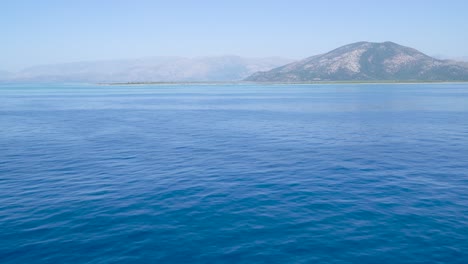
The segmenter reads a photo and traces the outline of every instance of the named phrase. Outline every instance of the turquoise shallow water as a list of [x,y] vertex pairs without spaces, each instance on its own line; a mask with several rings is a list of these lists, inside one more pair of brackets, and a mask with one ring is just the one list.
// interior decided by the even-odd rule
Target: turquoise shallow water
[[468,263],[468,84],[351,85],[235,85],[115,86],[23,84],[0,85],[0,263]]

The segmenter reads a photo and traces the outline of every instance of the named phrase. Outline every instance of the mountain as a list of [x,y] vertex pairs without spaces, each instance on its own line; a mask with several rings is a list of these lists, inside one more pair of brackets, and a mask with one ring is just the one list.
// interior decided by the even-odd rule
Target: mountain
[[459,57],[449,58],[452,60],[467,62],[468,62],[468,56],[463,56]]
[[298,82],[321,81],[433,81],[468,81],[468,63],[448,60],[441,60],[433,58],[415,49],[399,45],[392,42],[375,43],[369,42],[358,42],[340,47],[327,53],[314,56],[267,71],[258,72],[245,79],[246,81],[265,82]]
[[468,62],[468,56],[450,56],[438,54],[431,56],[437,59],[444,60],[451,60],[463,62]]
[[79,62],[49,65],[45,65],[32,67],[8,75],[8,81],[65,82],[152,82],[193,81],[236,81],[241,80],[255,72],[260,71],[266,71],[292,61],[292,60],[278,57],[260,58],[247,58],[235,56],[220,56],[216,57],[200,57],[194,58],[172,57],[155,57],[139,59]]

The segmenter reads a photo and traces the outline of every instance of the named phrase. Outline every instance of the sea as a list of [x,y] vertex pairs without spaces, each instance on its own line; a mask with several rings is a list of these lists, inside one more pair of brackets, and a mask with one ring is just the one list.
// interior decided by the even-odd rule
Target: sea
[[212,84],[101,85],[89,84],[7,84],[0,85],[0,263],[343,263],[468,263],[468,83],[421,84],[312,84],[308,85]]

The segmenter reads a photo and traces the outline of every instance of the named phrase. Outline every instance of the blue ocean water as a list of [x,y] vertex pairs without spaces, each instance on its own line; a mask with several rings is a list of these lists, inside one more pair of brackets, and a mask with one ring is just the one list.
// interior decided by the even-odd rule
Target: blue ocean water
[[0,263],[468,263],[468,84],[264,85],[180,85],[124,86],[18,84],[0,85]]

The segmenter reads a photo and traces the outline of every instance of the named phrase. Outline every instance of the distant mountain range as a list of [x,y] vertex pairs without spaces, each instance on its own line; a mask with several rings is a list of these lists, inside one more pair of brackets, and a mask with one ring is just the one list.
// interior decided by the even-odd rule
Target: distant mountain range
[[155,57],[139,59],[96,61],[90,61],[58,64],[37,66],[31,67],[15,73],[0,72],[0,80],[14,82],[127,82],[148,82],[207,81],[236,81],[241,80],[254,73],[260,71],[266,71],[293,61],[289,59],[277,57],[257,58],[248,58],[236,56],[219,56],[217,57],[199,57],[195,58],[173,57]]
[[376,43],[368,42],[358,42],[340,47],[327,53],[314,56],[279,67],[268,71],[258,72],[245,79],[246,81],[261,82],[300,82],[323,81],[468,81],[468,63],[449,60],[436,59],[414,49],[391,42]]
[[431,56],[437,59],[444,60],[451,60],[464,62],[468,62],[468,56],[457,56],[457,57],[442,55],[434,55],[436,56]]
[[414,49],[391,42],[376,43],[370,42],[358,42],[340,47],[327,53],[314,56],[298,61],[279,57],[257,58],[249,58],[234,56],[200,57],[193,58],[175,57],[153,57],[140,59],[92,61],[47,65],[31,67],[18,72],[12,73],[0,71],[0,81],[15,82],[90,82],[94,83],[137,82],[211,82],[220,81],[279,82],[351,81],[468,81],[468,62],[451,60],[436,59]]

